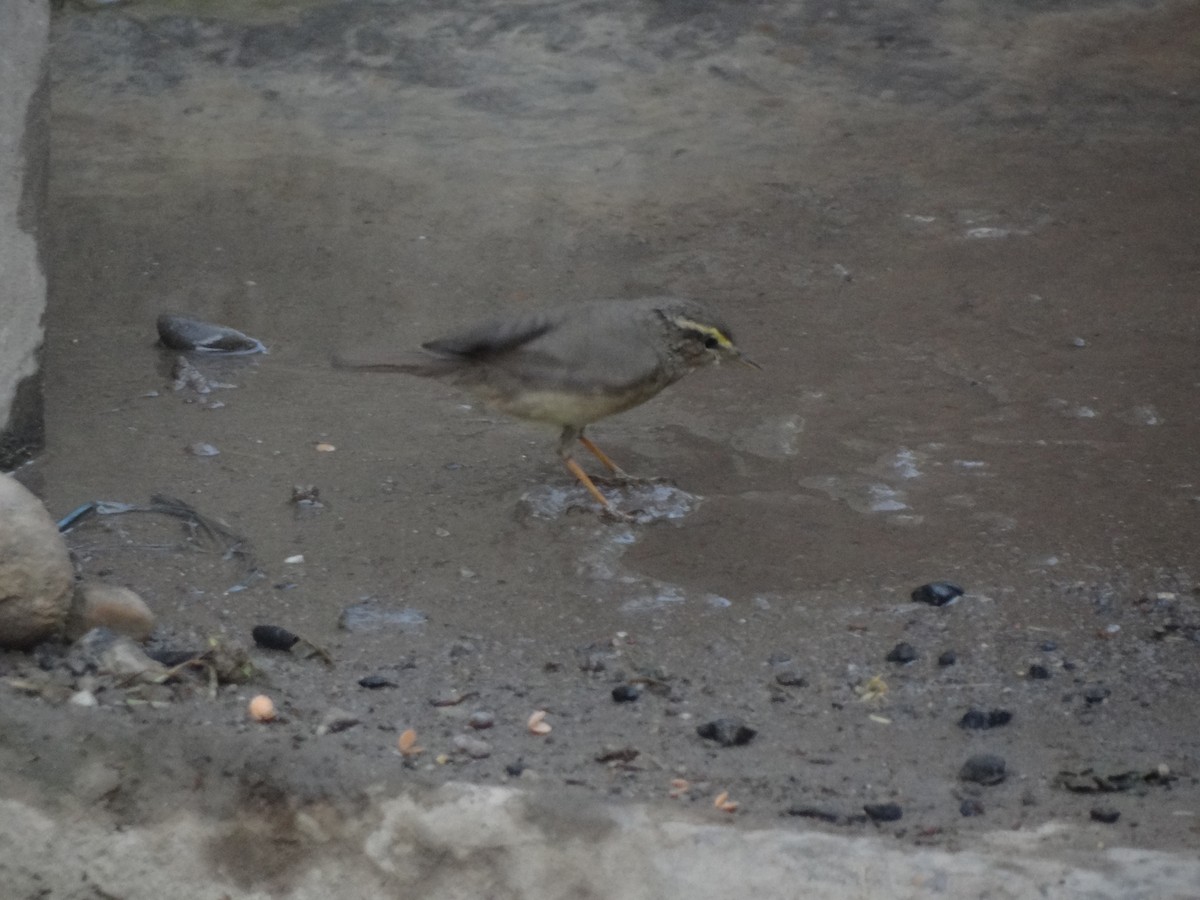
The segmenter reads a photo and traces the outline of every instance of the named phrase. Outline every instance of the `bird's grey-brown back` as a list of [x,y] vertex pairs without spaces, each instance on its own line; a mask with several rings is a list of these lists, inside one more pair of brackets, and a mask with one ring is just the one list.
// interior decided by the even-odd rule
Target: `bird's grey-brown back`
[[496,317],[423,344],[420,350],[371,347],[341,350],[333,357],[337,367],[405,373],[428,377],[467,376],[469,370],[488,371],[500,367],[525,371],[532,380],[551,375],[562,379],[567,368],[584,376],[589,384],[605,383],[618,388],[641,376],[659,360],[654,346],[662,341],[659,334],[648,335],[648,317],[659,311],[666,315],[704,315],[701,307],[693,301],[666,297],[633,300],[604,300],[580,302]]

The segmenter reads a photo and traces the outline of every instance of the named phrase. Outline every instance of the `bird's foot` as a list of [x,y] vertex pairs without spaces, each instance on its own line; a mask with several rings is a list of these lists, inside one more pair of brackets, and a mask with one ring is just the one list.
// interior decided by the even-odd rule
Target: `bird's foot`
[[620,510],[610,505],[601,507],[599,514],[601,519],[606,522],[617,524],[635,525],[641,523],[641,519],[636,512],[632,513]]
[[622,470],[618,470],[607,474],[595,477],[594,480],[604,484],[620,486],[634,485],[659,484],[669,483],[669,479],[659,476],[643,476],[633,475]]

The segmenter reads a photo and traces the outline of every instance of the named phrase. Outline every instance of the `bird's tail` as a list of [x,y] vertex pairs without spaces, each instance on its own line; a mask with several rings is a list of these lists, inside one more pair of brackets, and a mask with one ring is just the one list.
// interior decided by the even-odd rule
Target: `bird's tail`
[[366,371],[400,373],[433,378],[449,376],[462,366],[454,359],[423,351],[401,350],[397,351],[381,350],[339,350],[333,355],[332,364],[336,368]]

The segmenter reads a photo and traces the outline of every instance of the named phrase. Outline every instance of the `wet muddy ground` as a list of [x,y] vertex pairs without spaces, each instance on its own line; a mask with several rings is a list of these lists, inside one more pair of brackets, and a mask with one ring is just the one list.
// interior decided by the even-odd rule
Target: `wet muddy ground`
[[[89,499],[145,503],[158,492],[182,499],[246,537],[254,558],[230,557],[174,520],[147,514],[93,518],[68,537],[84,574],[136,589],[159,615],[158,646],[199,647],[212,637],[249,643],[253,625],[284,625],[325,648],[334,662],[256,650],[257,685],[176,689],[165,706],[129,706],[118,688],[85,711],[7,695],[4,752],[24,758],[23,778],[54,796],[83,758],[105,759],[120,775],[103,802],[114,817],[145,818],[188,803],[227,813],[276,790],[352,800],[369,786],[460,780],[535,784],[558,794],[675,803],[719,818],[711,800],[726,790],[744,821],[889,834],[956,848],[976,833],[1066,821],[1065,846],[1195,847],[1200,826],[1200,602],[1196,590],[1200,184],[1200,15],[1191,3],[463,3],[185,4],[66,5],[55,22],[51,290],[47,351],[48,454],[24,474],[59,516]],[[484,315],[545,302],[663,294],[697,295],[719,310],[764,371],[709,369],[591,433],[629,471],[668,478],[667,506],[684,514],[630,527],[600,521],[554,458],[554,435],[491,413],[439,384],[330,368],[335,349],[366,344],[410,347]],[[162,311],[190,312],[263,339],[269,355],[196,364],[227,387],[204,397],[171,388],[172,355],[155,346],[154,319]],[[746,746],[721,747],[696,735],[699,724],[736,716],[758,732]],[[1008,778],[986,788],[959,780],[960,766],[977,752],[1003,756]],[[966,595],[944,608],[911,602],[913,588],[939,578],[963,585]],[[274,696],[284,720],[268,727],[247,724],[245,701],[261,689]],[[1009,724],[979,731],[959,727],[969,708],[1012,712]],[[316,737],[318,723],[335,706],[360,719],[347,731]],[[323,508],[303,511],[289,502],[295,485],[316,485]],[[864,804],[899,804],[900,821],[873,824]],[[394,746],[413,727],[425,752],[403,759]],[[489,744],[478,760],[454,744],[462,734]],[[43,749],[51,737],[77,740],[77,756]],[[525,722],[539,708],[553,732],[534,737]],[[907,665],[885,659],[900,641],[917,652]],[[634,682],[637,701],[614,703],[612,688]],[[481,710],[496,724],[476,733],[466,719]],[[1,666],[19,676],[31,661],[10,655]],[[206,459],[185,452],[198,441],[221,450]],[[372,674],[394,686],[359,687]],[[238,866],[234,841],[220,864]]]

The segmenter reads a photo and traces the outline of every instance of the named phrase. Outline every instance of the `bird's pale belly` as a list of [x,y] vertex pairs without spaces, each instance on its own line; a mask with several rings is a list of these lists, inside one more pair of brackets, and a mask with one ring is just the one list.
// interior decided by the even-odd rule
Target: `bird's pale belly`
[[648,399],[658,390],[616,396],[607,394],[582,395],[575,393],[548,391],[527,391],[515,396],[484,396],[485,401],[494,408],[509,415],[527,420],[557,425],[585,425],[628,409]]

